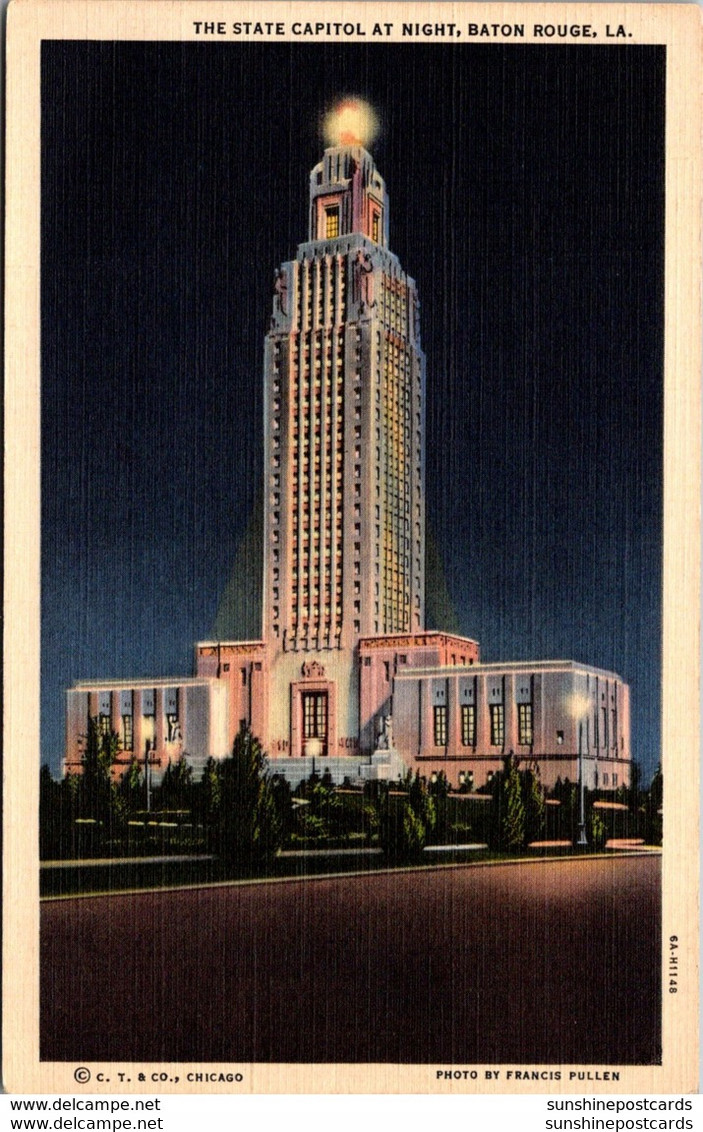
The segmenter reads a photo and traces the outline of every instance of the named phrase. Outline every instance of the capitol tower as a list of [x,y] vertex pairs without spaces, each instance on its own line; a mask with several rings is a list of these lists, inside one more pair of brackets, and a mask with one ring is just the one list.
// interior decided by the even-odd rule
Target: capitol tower
[[347,144],[329,148],[310,176],[309,239],[276,274],[273,316],[265,347],[265,466],[270,477],[265,532],[264,634],[276,651],[310,652],[353,649],[361,635],[406,632],[422,628],[424,609],[424,357],[420,348],[418,302],[415,286],[388,247],[388,202],[385,186],[369,154],[355,137]]
[[356,98],[337,104],[326,121],[327,149],[310,174],[308,240],[274,274],[271,319],[264,346],[264,459],[265,491],[262,631],[257,641],[208,640],[196,643],[194,677],[121,681],[81,681],[67,693],[66,769],[81,771],[89,718],[121,739],[116,776],[136,758],[149,764],[156,781],[169,763],[185,754],[198,772],[210,757],[225,758],[239,729],[248,726],[267,752],[270,769],[295,784],[324,769],[335,783],[402,778],[409,769],[425,775],[444,773],[453,785],[485,785],[509,753],[540,764],[545,783],[577,777],[588,759],[588,785],[613,789],[630,779],[629,689],[619,676],[569,660],[481,663],[478,642],[425,626],[425,361],[420,343],[418,298],[415,284],[389,248],[389,204],[384,183],[368,150],[376,127],[372,109]]
[[325,755],[335,730],[344,740],[355,737],[358,726],[358,644],[361,637],[419,631],[424,621],[424,357],[420,348],[418,300],[415,286],[388,247],[389,207],[384,183],[363,143],[368,126],[362,106],[349,102],[338,107],[328,121],[333,142],[311,174],[308,241],[299,245],[296,258],[282,265],[276,275],[272,319],[265,346],[265,459],[268,505],[265,521],[263,634],[269,646],[272,734],[283,725],[290,688],[307,657],[306,672],[325,670],[325,687],[292,695],[294,741],[299,721],[303,738],[319,738]]

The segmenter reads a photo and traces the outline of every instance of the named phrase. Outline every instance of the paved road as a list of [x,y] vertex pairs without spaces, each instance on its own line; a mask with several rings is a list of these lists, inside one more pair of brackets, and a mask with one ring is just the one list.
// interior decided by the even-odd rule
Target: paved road
[[473,1062],[647,1064],[657,1061],[659,1045],[660,858],[651,856],[414,872],[51,902],[42,905],[41,1051],[43,1059],[149,1061],[375,1061],[466,1065]]

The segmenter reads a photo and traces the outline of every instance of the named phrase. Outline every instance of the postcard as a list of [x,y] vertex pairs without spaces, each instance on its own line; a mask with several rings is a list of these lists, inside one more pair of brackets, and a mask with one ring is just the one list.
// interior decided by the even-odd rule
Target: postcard
[[9,7],[7,56],[6,491],[3,1070],[8,1091],[59,1093],[685,1093],[697,1085],[700,376],[700,11],[695,4],[266,3],[15,0]]

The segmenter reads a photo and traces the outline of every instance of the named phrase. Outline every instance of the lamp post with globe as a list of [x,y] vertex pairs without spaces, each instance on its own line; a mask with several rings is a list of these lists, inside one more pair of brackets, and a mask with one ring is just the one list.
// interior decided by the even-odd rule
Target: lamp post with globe
[[579,815],[578,836],[576,844],[578,848],[588,848],[588,842],[586,834],[585,809],[585,787],[583,762],[584,758],[583,743],[584,722],[590,705],[589,700],[585,695],[576,694],[571,698],[570,711],[572,718],[578,722],[578,767],[579,789]]
[[310,737],[305,742],[305,752],[306,756],[312,759],[312,776],[314,776],[316,771],[315,763],[315,759],[320,757],[322,753],[322,740],[318,737]]

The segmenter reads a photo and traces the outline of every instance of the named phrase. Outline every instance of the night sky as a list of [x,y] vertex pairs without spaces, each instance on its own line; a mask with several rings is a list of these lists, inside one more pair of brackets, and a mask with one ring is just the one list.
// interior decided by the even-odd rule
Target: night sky
[[372,149],[390,196],[390,246],[418,286],[427,370],[427,517],[444,578],[433,566],[428,627],[457,629],[481,642],[483,660],[569,658],[617,671],[632,685],[633,753],[648,780],[659,760],[662,496],[664,109],[665,49],[650,46],[128,43],[64,42],[43,45],[42,174],[42,757],[58,775],[63,752],[64,691],[75,679],[190,675],[194,642],[225,626],[234,636],[256,636],[260,580],[258,501],[261,497],[263,340],[270,314],[274,270],[307,236],[308,174],[323,152],[319,119],[340,94],[355,93],[374,104],[383,128]]

